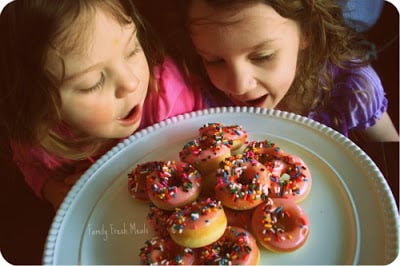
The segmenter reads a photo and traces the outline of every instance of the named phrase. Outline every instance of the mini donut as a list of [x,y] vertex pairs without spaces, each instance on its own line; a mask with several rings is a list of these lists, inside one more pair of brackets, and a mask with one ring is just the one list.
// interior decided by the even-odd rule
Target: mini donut
[[278,198],[274,199],[269,198],[267,201],[257,207],[254,211],[252,218],[252,231],[260,244],[267,249],[276,252],[288,252],[293,251],[301,247],[305,243],[309,233],[309,222],[308,218],[300,206],[291,200]]
[[231,151],[226,140],[217,139],[209,136],[203,136],[187,142],[179,153],[179,157],[181,161],[189,163],[196,167],[201,174],[205,177],[215,172],[218,167],[220,162],[231,155]]
[[207,123],[202,126],[199,130],[199,136],[215,136],[222,139],[226,139],[229,141],[231,150],[233,151],[239,149],[247,140],[248,136],[248,132],[244,130],[241,126],[237,125],[233,125],[225,126],[220,123]]
[[199,252],[199,260],[201,265],[257,265],[260,258],[260,252],[255,239],[249,232],[239,227],[227,226],[226,230],[222,237],[215,242],[200,249]]
[[165,161],[147,177],[147,189],[150,200],[159,208],[167,210],[173,210],[178,207],[181,207],[195,200],[199,196],[201,188],[201,176],[197,170],[191,165],[187,163],[176,161]]
[[147,222],[154,231],[155,232],[157,236],[164,237],[169,236],[169,234],[166,230],[167,222],[168,217],[172,214],[172,211],[163,210],[163,209],[157,207],[154,203],[150,202],[149,207],[149,211],[146,218]]
[[215,188],[216,197],[220,200],[224,206],[237,210],[245,210],[253,208],[265,200],[268,194],[268,190],[270,183],[270,174],[265,166],[260,163],[252,157],[248,157],[242,154],[237,154],[225,159],[221,164],[217,174],[217,181]]
[[162,162],[156,161],[152,161],[141,164],[138,164],[128,175],[128,188],[129,192],[133,198],[140,199],[140,200],[149,201],[149,197],[147,193],[147,186],[146,182],[147,176],[151,174],[160,164]]
[[227,225],[227,219],[222,206],[220,202],[209,198],[197,201],[185,206],[181,209],[177,209],[168,219],[167,229],[172,239],[177,243],[182,246],[193,248],[201,247],[209,244],[215,241],[222,236]]
[[272,160],[281,158],[281,156],[285,155],[285,154],[284,150],[274,143],[269,140],[265,140],[261,141],[252,141],[248,143],[243,152],[248,156],[254,157],[258,161],[263,164]]
[[140,249],[139,258],[140,256],[140,263],[143,265],[191,265],[195,263],[196,256],[191,248],[183,247],[176,244],[171,238],[167,237],[154,237],[151,239],[146,241],[144,246]]
[[294,155],[283,155],[280,159],[271,161],[265,164],[269,170],[272,174],[271,178],[270,191],[270,197],[275,198],[287,198],[293,200],[298,203],[305,199],[308,195],[311,190],[312,182],[311,174],[303,160],[299,157]]

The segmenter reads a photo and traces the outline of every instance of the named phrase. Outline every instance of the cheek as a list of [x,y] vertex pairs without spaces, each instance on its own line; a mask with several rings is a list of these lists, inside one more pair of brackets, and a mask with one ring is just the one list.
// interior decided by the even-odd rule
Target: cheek
[[65,104],[62,110],[62,115],[64,120],[68,122],[72,126],[78,129],[93,128],[97,128],[108,122],[112,120],[113,111],[111,103],[106,104],[99,99],[95,100],[89,101],[81,101],[69,102]]
[[286,64],[288,65],[283,64],[277,69],[273,75],[269,76],[268,80],[267,81],[270,85],[272,92],[278,95],[282,96],[286,94],[293,82],[296,74],[296,63],[292,64]]
[[215,68],[206,68],[208,77],[215,87],[216,87],[221,90],[224,90],[225,84],[226,83],[225,76],[225,71],[220,69],[221,70],[219,70]]

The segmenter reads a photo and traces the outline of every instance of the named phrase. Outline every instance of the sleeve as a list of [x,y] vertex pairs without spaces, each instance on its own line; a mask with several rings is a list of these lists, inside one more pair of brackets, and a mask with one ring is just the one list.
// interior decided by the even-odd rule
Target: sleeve
[[158,87],[157,89],[151,88],[144,105],[144,113],[142,126],[147,126],[161,121],[173,116],[206,108],[208,104],[201,92],[200,84],[194,81],[189,84],[184,78],[182,74],[176,65],[170,58],[166,58],[165,62],[160,66],[156,67],[155,72],[155,76]]
[[337,88],[332,96],[333,98],[332,103],[336,105],[335,108],[342,118],[348,129],[364,129],[375,125],[376,121],[380,119],[384,112],[386,112],[388,106],[388,102],[380,79],[371,66],[368,66],[354,69],[342,77],[338,83],[337,81]]
[[40,149],[24,146],[19,145],[12,141],[11,142],[11,148],[13,152],[13,159],[16,164],[20,170],[24,177],[25,181],[28,185],[33,191],[37,197],[42,198],[42,189],[48,178],[57,177],[62,177],[68,175],[68,173],[73,172],[75,167],[70,166],[61,160],[57,159],[56,157],[52,156]]

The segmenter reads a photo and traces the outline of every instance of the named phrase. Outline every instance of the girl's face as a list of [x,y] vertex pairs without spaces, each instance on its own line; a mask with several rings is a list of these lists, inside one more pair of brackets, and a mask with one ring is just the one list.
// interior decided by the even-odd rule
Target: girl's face
[[[94,26],[92,31],[88,30],[88,36],[83,37],[83,40],[88,40],[78,52],[72,52],[62,56],[65,64],[65,78],[60,90],[62,103],[61,114],[63,120],[78,132],[101,138],[122,138],[130,135],[139,127],[142,113],[142,108],[147,92],[149,81],[149,68],[144,54],[136,37],[136,29],[134,23],[122,25],[99,9],[94,19]],[[53,63],[49,62],[51,70],[61,74],[60,64],[53,56]]]
[[[201,57],[210,79],[215,86],[229,96],[235,104],[271,108],[275,108],[288,91],[295,77],[297,61],[299,50],[305,47],[306,43],[302,39],[300,29],[296,22],[282,17],[270,6],[260,3],[255,3],[233,11],[228,9],[214,9],[206,4],[204,0],[194,0],[189,11],[190,28],[192,40],[196,50]],[[201,18],[207,18],[204,20],[196,20]]]

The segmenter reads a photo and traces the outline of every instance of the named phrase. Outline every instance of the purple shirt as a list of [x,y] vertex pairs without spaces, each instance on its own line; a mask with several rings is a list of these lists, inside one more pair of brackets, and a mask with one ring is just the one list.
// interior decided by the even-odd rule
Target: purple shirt
[[[335,129],[344,135],[348,137],[348,131],[354,129],[361,130],[375,125],[376,121],[380,119],[383,114],[387,110],[388,102],[380,78],[371,66],[347,69],[340,69],[334,66],[333,69],[335,87],[331,93],[331,99],[327,106],[320,111],[316,112],[309,112],[308,117],[320,122]],[[333,116],[338,116],[340,123],[338,126],[334,126],[332,119]]]

